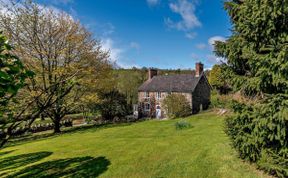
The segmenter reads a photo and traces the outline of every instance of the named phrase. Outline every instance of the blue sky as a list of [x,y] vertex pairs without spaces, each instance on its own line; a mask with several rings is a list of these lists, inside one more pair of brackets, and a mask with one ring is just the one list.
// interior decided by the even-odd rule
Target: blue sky
[[77,19],[91,31],[97,39],[101,40],[105,49],[111,51],[111,61],[115,61],[118,65],[124,68],[129,68],[134,66],[139,67],[176,68],[194,68],[197,61],[203,62],[206,68],[210,68],[219,60],[213,54],[213,41],[218,40],[223,40],[229,36],[231,26],[227,15],[223,8],[223,0],[37,0],[38,3],[57,8],[65,11]]

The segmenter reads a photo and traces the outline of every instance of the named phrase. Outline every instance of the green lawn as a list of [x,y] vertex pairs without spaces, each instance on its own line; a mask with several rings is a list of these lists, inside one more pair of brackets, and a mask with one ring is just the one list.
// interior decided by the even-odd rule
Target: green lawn
[[223,119],[211,112],[207,112],[185,119],[191,123],[192,127],[185,130],[175,130],[175,123],[180,119],[163,121],[154,120],[126,125],[104,128],[90,128],[90,129],[72,132],[35,141],[26,142],[13,146],[8,147],[0,151],[0,177],[62,177],[118,177],[131,177],[135,178],[140,177],[153,177],[157,178],[164,177],[193,177],[230,178],[237,177],[241,178],[252,177],[267,177],[266,175],[256,170],[254,166],[240,160],[229,144],[229,140],[223,131]]

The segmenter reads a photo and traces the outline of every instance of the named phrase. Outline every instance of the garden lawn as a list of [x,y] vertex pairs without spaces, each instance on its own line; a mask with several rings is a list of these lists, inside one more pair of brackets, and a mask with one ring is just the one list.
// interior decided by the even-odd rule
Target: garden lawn
[[150,177],[168,177],[215,178],[220,177],[225,178],[268,177],[261,172],[256,170],[254,166],[240,160],[235,152],[230,146],[230,142],[223,130],[223,118],[212,112],[205,112],[205,113],[194,115],[186,119],[192,126],[191,128],[182,130],[176,130],[175,123],[182,119],[168,120],[163,121],[155,120],[147,121],[126,125],[122,125],[104,128],[92,128],[84,130],[72,132],[37,140],[21,143],[17,145],[8,147],[0,151],[0,177],[62,177],[115,177],[119,178],[134,177]]

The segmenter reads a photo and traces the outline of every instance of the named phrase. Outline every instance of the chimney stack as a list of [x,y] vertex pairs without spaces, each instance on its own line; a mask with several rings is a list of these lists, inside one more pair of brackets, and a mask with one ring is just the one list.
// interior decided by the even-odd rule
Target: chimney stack
[[197,62],[199,63],[196,63],[196,75],[194,76],[199,77],[203,72],[204,66],[201,62]]
[[149,70],[148,68],[148,80],[152,79],[155,75],[156,77],[158,73],[157,69],[150,68]]

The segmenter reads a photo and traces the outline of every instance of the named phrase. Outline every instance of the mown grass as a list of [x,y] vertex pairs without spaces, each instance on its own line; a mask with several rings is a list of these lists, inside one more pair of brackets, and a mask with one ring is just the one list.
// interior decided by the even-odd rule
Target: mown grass
[[105,177],[142,177],[146,178],[155,177],[191,177],[195,178],[199,177],[224,178],[269,177],[261,172],[256,170],[254,166],[241,161],[231,147],[229,140],[223,131],[223,118],[211,112],[201,113],[185,119],[192,125],[189,129],[176,130],[175,123],[181,119],[163,121],[155,120],[136,123],[129,125],[113,126],[115,127],[92,128],[84,130],[66,133],[62,135],[54,136],[43,139],[26,142],[14,146],[10,146],[0,151],[0,176],[5,177]]

